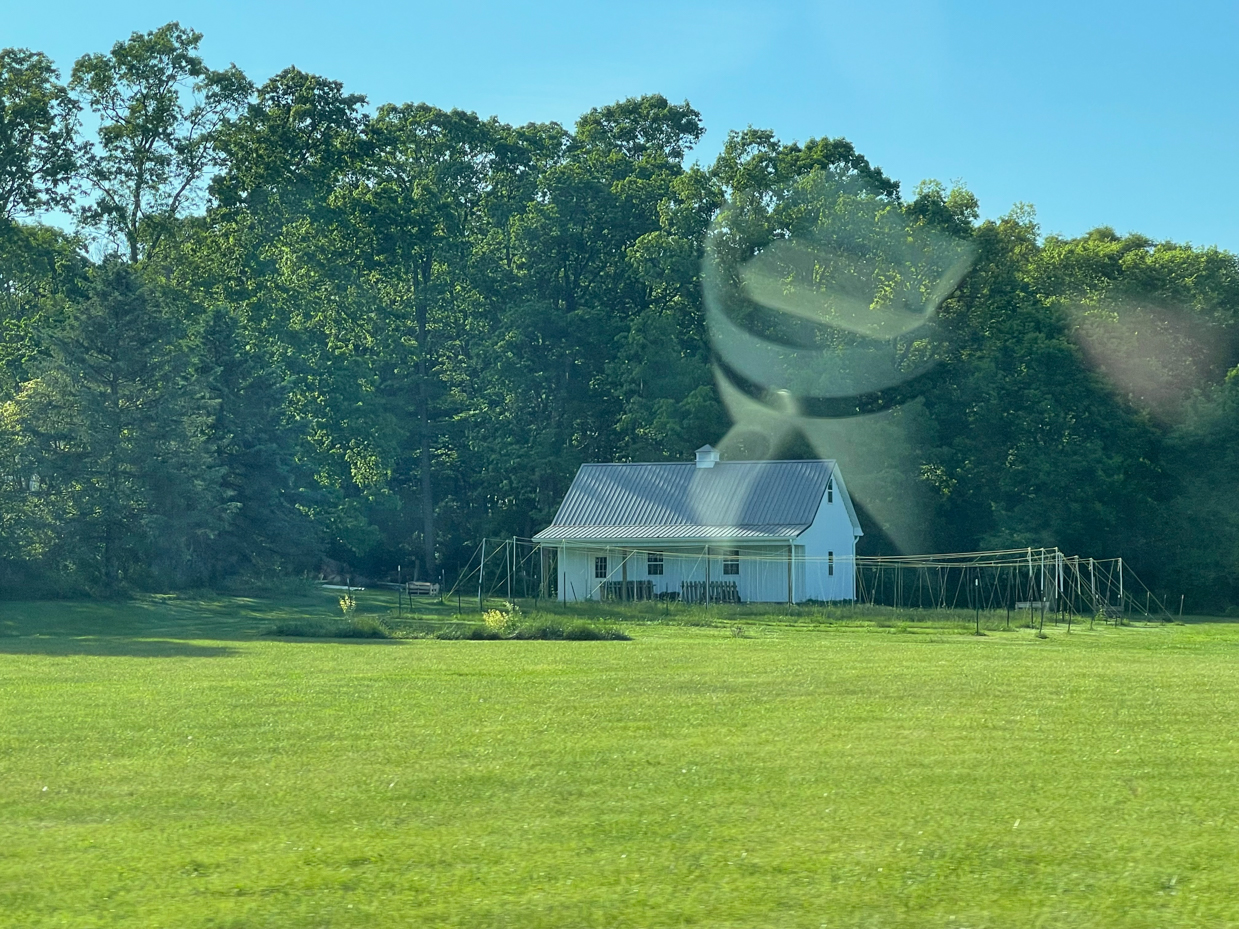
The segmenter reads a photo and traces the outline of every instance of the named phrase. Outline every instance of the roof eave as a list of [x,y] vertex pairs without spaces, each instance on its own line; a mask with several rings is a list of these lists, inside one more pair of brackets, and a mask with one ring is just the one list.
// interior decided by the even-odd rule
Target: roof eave
[[738,544],[761,543],[790,543],[803,534],[810,526],[803,526],[793,533],[780,533],[738,536],[720,535],[682,536],[600,537],[596,538],[568,537],[550,532],[553,527],[533,535],[533,541],[550,544],[605,545],[616,546],[620,545],[637,546],[646,545],[713,544],[734,543]]

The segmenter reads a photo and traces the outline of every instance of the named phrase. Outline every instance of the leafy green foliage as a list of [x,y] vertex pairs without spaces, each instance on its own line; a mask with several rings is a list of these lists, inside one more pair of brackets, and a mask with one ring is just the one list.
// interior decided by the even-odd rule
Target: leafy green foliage
[[247,99],[252,86],[235,65],[223,71],[211,71],[196,52],[202,36],[173,22],[147,33],[135,33],[126,41],[116,43],[108,54],[85,55],[75,63],[69,87],[100,120],[98,142],[84,153],[84,175],[97,197],[82,215],[88,224],[99,225],[126,245],[131,262],[157,248],[171,225],[194,201],[200,183],[216,163],[215,139],[222,125]]
[[0,220],[9,220],[18,215],[30,215],[44,209],[66,206],[79,155],[75,129],[77,106],[65,88],[58,83],[59,73],[45,54],[24,49],[0,49]]
[[[687,460],[698,445],[719,442],[732,425],[714,370],[733,348],[709,337],[702,288],[713,286],[707,254],[732,269],[733,321],[787,353],[787,376],[809,377],[795,352],[815,352],[820,404],[805,415],[836,416],[847,352],[894,333],[898,373],[918,372],[906,458],[876,465],[878,494],[857,493],[863,514],[917,508],[918,546],[945,551],[1028,544],[1123,556],[1161,592],[1188,584],[1204,600],[1235,602],[1238,517],[1217,487],[1235,486],[1233,383],[1239,364],[1239,263],[1232,254],[1097,230],[1078,239],[1042,238],[1029,207],[988,222],[968,189],[926,180],[905,200],[898,184],[842,137],[787,144],[763,128],[732,132],[713,165],[688,163],[705,127],[693,106],[650,94],[591,109],[573,125],[512,125],[418,102],[376,106],[332,80],[289,67],[256,88],[234,67],[213,71],[198,53],[201,35],[172,22],[78,61],[66,89],[46,55],[11,48],[0,55],[0,583],[59,576],[68,590],[274,583],[316,572],[439,581],[464,569],[482,536],[530,536],[549,521],[582,461]],[[81,240],[26,221],[80,191],[83,232],[111,239],[125,256],[92,263]],[[824,454],[820,440],[786,430],[763,447],[740,436],[727,454]],[[99,123],[92,139],[79,137],[75,114],[83,108]],[[868,525],[864,545],[885,545]]]

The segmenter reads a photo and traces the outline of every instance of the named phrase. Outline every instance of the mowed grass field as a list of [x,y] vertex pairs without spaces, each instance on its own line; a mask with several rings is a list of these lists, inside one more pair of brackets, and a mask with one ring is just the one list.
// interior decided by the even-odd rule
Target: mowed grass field
[[[1239,626],[1222,622],[1140,627],[993,631],[982,637],[934,625],[801,622],[735,609],[716,625],[633,622],[630,641],[295,641],[261,635],[279,619],[331,611],[330,600],[156,599],[124,604],[0,603],[0,925],[27,927],[664,927],[1222,927],[1239,923]],[[363,594],[362,610],[390,606]]]

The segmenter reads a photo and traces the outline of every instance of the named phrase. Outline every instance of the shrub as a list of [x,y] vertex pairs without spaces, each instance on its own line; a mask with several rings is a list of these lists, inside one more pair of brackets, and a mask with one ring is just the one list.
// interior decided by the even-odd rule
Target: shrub
[[511,633],[516,627],[519,621],[520,611],[515,604],[505,603],[506,609],[496,609],[488,610],[483,613],[483,622],[486,627],[501,636]]

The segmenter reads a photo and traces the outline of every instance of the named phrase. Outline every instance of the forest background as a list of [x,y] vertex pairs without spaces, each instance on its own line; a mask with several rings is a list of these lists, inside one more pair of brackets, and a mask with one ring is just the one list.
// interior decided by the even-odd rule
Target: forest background
[[[702,304],[701,266],[713,225],[729,204],[746,203],[740,246],[755,255],[798,222],[787,208],[815,179],[847,184],[905,225],[968,243],[975,262],[941,307],[915,478],[931,493],[930,550],[1057,546],[1070,553],[1123,556],[1155,590],[1189,593],[1194,610],[1239,604],[1239,272],[1234,254],[1097,229],[1082,238],[1042,237],[1029,206],[982,223],[976,199],[963,186],[924,181],[909,195],[841,137],[785,144],[763,129],[735,131],[709,167],[686,160],[705,129],[691,105],[650,95],[592,109],[570,130],[554,123],[517,126],[424,104],[370,105],[335,81],[289,68],[257,87],[235,67],[214,70],[197,54],[201,36],[174,23],[77,60],[66,80],[41,52],[0,50],[0,590],[9,595],[113,595],[139,589],[251,587],[331,569],[365,577],[453,578],[484,536],[530,536],[549,522],[581,462],[683,460],[731,426],[716,387]],[[868,551],[890,548],[860,503]],[[814,454],[793,440],[780,456]],[[46,220],[71,216],[73,232]]]

